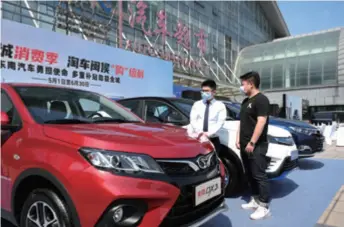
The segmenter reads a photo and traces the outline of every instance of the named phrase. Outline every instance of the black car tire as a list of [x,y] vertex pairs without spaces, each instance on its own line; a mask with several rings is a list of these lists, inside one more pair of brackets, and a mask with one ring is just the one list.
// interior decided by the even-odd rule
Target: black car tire
[[28,212],[30,211],[30,207],[37,202],[46,204],[51,208],[52,208],[55,213],[57,217],[57,219],[61,227],[72,227],[71,219],[69,213],[68,214],[68,209],[64,201],[53,191],[49,189],[37,189],[30,193],[30,194],[25,202],[21,211],[20,220],[20,227],[28,227],[27,222],[26,224]]
[[226,188],[225,195],[226,197],[230,197],[236,195],[241,187],[238,169],[238,167],[234,165],[232,161],[227,158],[223,157],[221,159],[225,167],[229,174],[229,180],[228,184]]

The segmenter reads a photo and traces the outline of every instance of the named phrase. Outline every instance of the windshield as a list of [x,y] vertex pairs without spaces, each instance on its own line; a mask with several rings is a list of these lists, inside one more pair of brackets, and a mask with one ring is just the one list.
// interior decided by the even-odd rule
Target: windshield
[[227,107],[229,109],[236,114],[239,114],[240,112],[240,103],[239,105],[226,103],[225,104]]
[[171,100],[172,103],[177,106],[177,108],[181,110],[184,114],[189,115],[190,115],[191,110],[193,105],[195,101],[191,100]]
[[119,106],[115,102],[110,100],[105,97],[98,94],[86,91],[51,87],[15,87],[15,89],[20,96],[35,121],[42,124],[46,123],[61,124],[89,123],[112,122],[122,123],[125,122],[141,122],[139,118],[134,115],[130,112]]

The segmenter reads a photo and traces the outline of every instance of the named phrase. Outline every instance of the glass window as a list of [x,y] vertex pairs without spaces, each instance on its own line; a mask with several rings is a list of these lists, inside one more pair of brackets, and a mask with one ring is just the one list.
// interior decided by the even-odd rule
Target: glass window
[[270,89],[271,87],[271,68],[269,67],[263,67],[261,74],[261,88],[262,90],[266,89]]
[[175,105],[186,115],[190,115],[192,107],[194,103],[194,101],[177,100],[173,101],[170,101]]
[[332,52],[334,53],[329,53],[324,55],[323,58],[324,59],[323,66],[323,83],[325,83],[330,84],[328,83],[333,83],[336,81],[338,68],[337,69],[338,60],[337,56],[337,52]]
[[310,85],[321,85],[322,83],[322,61],[321,56],[317,56],[319,57],[312,58],[310,62]]
[[[70,123],[84,123],[117,122],[119,123],[132,121],[136,122],[141,121],[127,110],[121,107],[105,97],[97,94],[85,91],[62,88],[40,87],[15,87],[15,88],[34,119],[39,123],[67,124]],[[68,109],[70,109],[70,116],[68,117],[69,113]],[[94,117],[98,117],[95,120]]]
[[128,109],[132,112],[141,117],[143,116],[141,116],[140,107],[140,100],[131,100],[123,101],[119,100],[116,102],[118,102],[122,105]]
[[283,72],[283,63],[278,63],[274,65],[272,73],[272,88],[282,88],[283,86],[284,73]]
[[308,84],[308,65],[309,63],[308,58],[301,58],[298,63],[297,66],[296,75],[296,79],[297,83],[296,86],[307,86]]
[[151,122],[171,123],[180,124],[187,124],[188,122],[187,118],[180,112],[172,107],[166,103],[159,101],[146,101],[145,104],[146,121]]

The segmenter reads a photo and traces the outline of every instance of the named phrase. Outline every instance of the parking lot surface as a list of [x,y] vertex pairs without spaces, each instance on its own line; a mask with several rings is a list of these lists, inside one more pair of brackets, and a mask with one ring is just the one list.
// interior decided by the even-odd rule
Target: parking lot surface
[[[240,205],[250,198],[246,195],[235,198],[230,198],[226,201],[229,207],[229,211],[216,217],[201,227],[255,227],[259,226],[264,227],[288,227],[292,226],[299,227],[321,227],[344,227],[344,190],[342,187],[344,184],[344,161],[341,157],[344,152],[344,148],[328,148],[322,154],[310,159],[303,159],[299,161],[299,169],[292,172],[284,179],[280,181],[271,181],[271,188],[272,197],[271,208],[272,216],[264,220],[255,221],[249,220],[250,211],[241,210]],[[2,226],[7,227],[12,227],[11,225],[2,222]],[[331,156],[327,158],[326,154]]]
[[[323,224],[320,219],[323,214],[327,210],[333,199],[344,183],[344,160],[324,159],[313,158],[309,159],[300,160],[300,169],[294,171],[285,179],[281,181],[275,181],[271,182],[271,187],[272,197],[271,208],[272,216],[265,220],[253,221],[249,219],[250,211],[241,210],[240,205],[246,201],[249,196],[245,196],[226,200],[230,210],[226,213],[217,217],[201,227],[213,227],[217,226],[236,227],[254,227],[258,226],[267,227],[288,227],[292,226],[299,227],[306,227],[323,226],[316,223]],[[339,213],[340,209],[330,217],[333,221],[327,223],[324,227],[344,227],[344,216]],[[342,206],[341,212],[344,212],[344,206]],[[330,216],[327,216],[327,222]]]

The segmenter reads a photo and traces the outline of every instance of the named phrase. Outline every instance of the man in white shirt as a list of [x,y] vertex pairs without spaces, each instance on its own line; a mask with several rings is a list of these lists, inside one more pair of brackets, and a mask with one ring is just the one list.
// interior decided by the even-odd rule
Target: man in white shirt
[[221,101],[217,101],[214,97],[216,92],[216,85],[215,81],[211,80],[205,80],[201,86],[201,90],[202,100],[195,102],[191,110],[190,117],[190,127],[192,128],[193,132],[198,134],[198,138],[201,138],[203,136],[207,137],[213,144],[217,152],[219,155],[221,144],[217,133],[224,124],[226,120],[227,115],[227,111],[225,105]]

